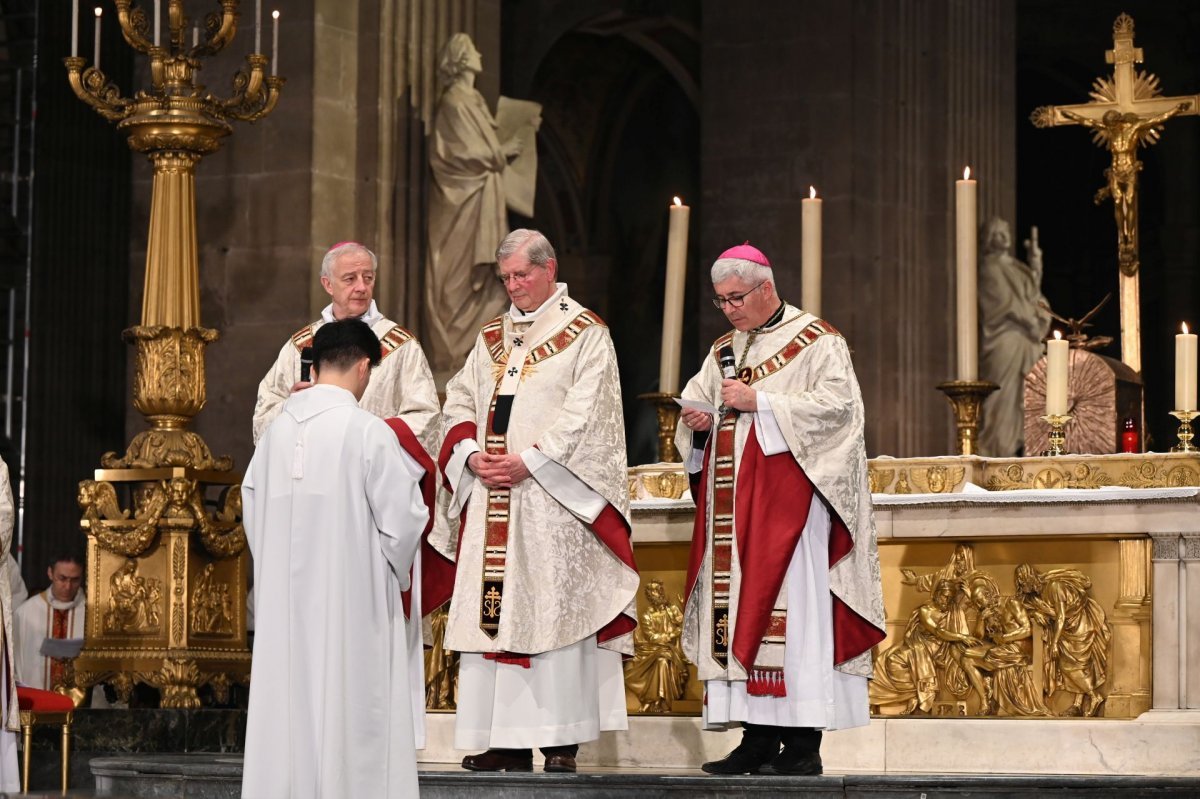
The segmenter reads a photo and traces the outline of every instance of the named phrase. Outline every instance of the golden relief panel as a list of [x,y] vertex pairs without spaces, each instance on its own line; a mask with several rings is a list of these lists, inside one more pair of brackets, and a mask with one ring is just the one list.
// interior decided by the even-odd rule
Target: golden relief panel
[[955,493],[963,491],[968,482],[993,491],[1064,488],[1073,489],[1093,489],[1114,486],[1134,488],[1152,488],[1200,486],[1200,453],[1129,453],[1106,455],[1069,455],[1053,457],[993,458],[966,456],[959,458],[877,458],[869,461],[869,482],[872,493],[904,494],[919,493]]
[[881,546],[886,607],[902,611],[888,620],[889,638],[876,650],[875,675],[869,689],[873,714],[920,716],[929,715],[1021,717],[1132,717],[1149,708],[1149,548],[1147,539],[1112,541],[958,543],[949,552],[945,543],[891,543]]

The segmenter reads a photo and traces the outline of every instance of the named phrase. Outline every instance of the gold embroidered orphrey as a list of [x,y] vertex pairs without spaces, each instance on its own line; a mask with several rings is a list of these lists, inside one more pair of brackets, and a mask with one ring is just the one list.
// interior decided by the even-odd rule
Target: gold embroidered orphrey
[[[503,596],[510,517],[511,488],[494,488],[488,490],[480,598],[479,627],[491,640],[497,638],[503,607]],[[508,360],[508,352],[504,347],[502,315],[483,327],[481,333],[497,372],[496,383],[490,403],[485,438],[485,450],[488,454],[499,455],[507,454],[507,435],[493,432],[493,426],[503,370]],[[541,344],[530,350],[525,359],[526,369],[563,351],[576,341],[582,332],[593,325],[604,323],[591,311],[584,310]]]
[[1134,65],[1143,62],[1143,49],[1133,46],[1134,20],[1123,12],[1113,24],[1113,49],[1106,51],[1106,61],[1113,65],[1113,76],[1096,78],[1091,93],[1092,101],[1084,104],[1038,107],[1030,117],[1038,128],[1077,124],[1092,130],[1095,143],[1110,150],[1113,164],[1105,171],[1107,182],[1094,196],[1097,204],[1110,196],[1113,201],[1118,237],[1118,258],[1120,274],[1122,360],[1134,370],[1141,372],[1137,175],[1143,166],[1137,157],[1137,147],[1153,145],[1161,135],[1163,123],[1174,117],[1200,113],[1200,95],[1162,97],[1158,78],[1153,74],[1136,70]]

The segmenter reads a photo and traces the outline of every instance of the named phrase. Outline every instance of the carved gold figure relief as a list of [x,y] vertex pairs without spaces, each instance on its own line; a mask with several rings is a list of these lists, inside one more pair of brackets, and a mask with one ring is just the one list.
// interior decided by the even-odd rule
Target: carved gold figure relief
[[[945,567],[919,576],[910,569],[901,569],[901,584],[932,595],[911,613],[898,642],[876,657],[874,678],[869,689],[872,712],[901,705],[900,715],[944,714],[1019,717],[1055,716],[1052,701],[1060,691],[1072,695],[1072,704],[1059,715],[1092,716],[1102,715],[1112,633],[1104,611],[1090,595],[1091,580],[1078,569],[1055,569],[1042,572],[1029,563],[1017,565],[1013,579],[1015,594],[1003,596],[993,575],[976,568],[973,546],[959,543]],[[1040,630],[1042,660],[1041,680],[1035,679],[1035,632]]]
[[138,561],[130,557],[109,579],[110,591],[107,610],[104,615],[104,630],[109,633],[137,633],[158,632],[161,624],[162,582],[155,578],[146,578],[138,574]]
[[191,617],[190,622],[192,631],[198,633],[231,634],[233,630],[233,598],[230,585],[224,582],[217,582],[212,579],[216,564],[208,563],[197,579],[191,598]]
[[662,581],[654,578],[643,589],[648,608],[640,614],[639,623],[634,635],[635,654],[625,665],[625,688],[636,696],[640,704],[640,713],[666,713],[671,711],[674,703],[684,697],[689,675],[688,662],[682,650],[681,639],[683,628],[682,599],[675,604],[668,600]]
[[451,710],[456,709],[458,668],[460,659],[459,653],[444,648],[444,639],[449,607],[447,603],[430,615],[430,626],[432,646],[424,652],[425,664],[426,709]]

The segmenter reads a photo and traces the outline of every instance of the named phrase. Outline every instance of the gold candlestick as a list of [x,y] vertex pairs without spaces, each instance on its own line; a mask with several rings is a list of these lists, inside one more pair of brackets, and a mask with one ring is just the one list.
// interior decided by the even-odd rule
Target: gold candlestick
[[656,404],[658,427],[658,447],[657,454],[659,462],[677,463],[682,461],[674,442],[674,438],[681,409],[674,399],[680,395],[672,393],[653,392],[639,395],[639,399],[650,401]]
[[1065,447],[1065,424],[1074,417],[1068,414],[1061,415],[1053,414],[1048,414],[1040,418],[1050,425],[1049,440],[1049,448],[1042,453],[1043,456],[1057,456],[1067,454]]
[[936,388],[945,394],[953,409],[956,423],[959,455],[976,455],[978,433],[983,421],[983,400],[991,393],[999,388],[997,384],[987,381],[961,381],[957,380],[940,383]]
[[1191,410],[1177,410],[1171,412],[1171,415],[1177,418],[1181,423],[1177,433],[1179,444],[1171,448],[1173,452],[1194,452],[1199,449],[1191,443],[1193,438],[1193,433],[1191,425],[1191,420],[1197,416],[1197,411]]

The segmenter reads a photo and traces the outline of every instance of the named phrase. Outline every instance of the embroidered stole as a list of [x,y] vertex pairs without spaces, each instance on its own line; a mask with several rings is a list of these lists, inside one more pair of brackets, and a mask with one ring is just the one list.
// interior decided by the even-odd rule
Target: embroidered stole
[[[494,364],[500,368],[489,409],[484,449],[490,455],[508,455],[507,438],[508,423],[516,391],[524,375],[526,364],[534,364],[553,356],[569,347],[587,327],[604,323],[592,312],[584,310],[556,333],[551,334],[556,325],[561,326],[569,306],[565,298],[558,306],[539,318],[527,332],[514,335],[512,350],[504,352],[502,316],[484,326],[481,332]],[[502,613],[507,546],[510,528],[511,488],[488,489],[487,497],[482,580],[480,598],[480,629],[493,640],[497,637]],[[538,346],[532,345],[547,334],[551,336]]]
[[[740,413],[730,409],[720,421],[714,443],[711,500],[709,508],[712,537],[712,619],[711,642],[712,657],[724,668],[728,669],[728,654],[733,638],[729,615],[729,604],[734,540],[735,464],[735,432]],[[776,600],[754,664],[742,664],[750,671],[747,689],[751,695],[785,696],[783,663],[787,610]],[[742,367],[738,376],[744,383],[752,384],[778,371],[795,359],[804,349],[822,335],[840,335],[834,327],[823,320],[818,319],[809,324],[775,354],[755,367]],[[720,347],[732,343],[732,334],[727,334],[716,341],[712,350],[715,356]]]

